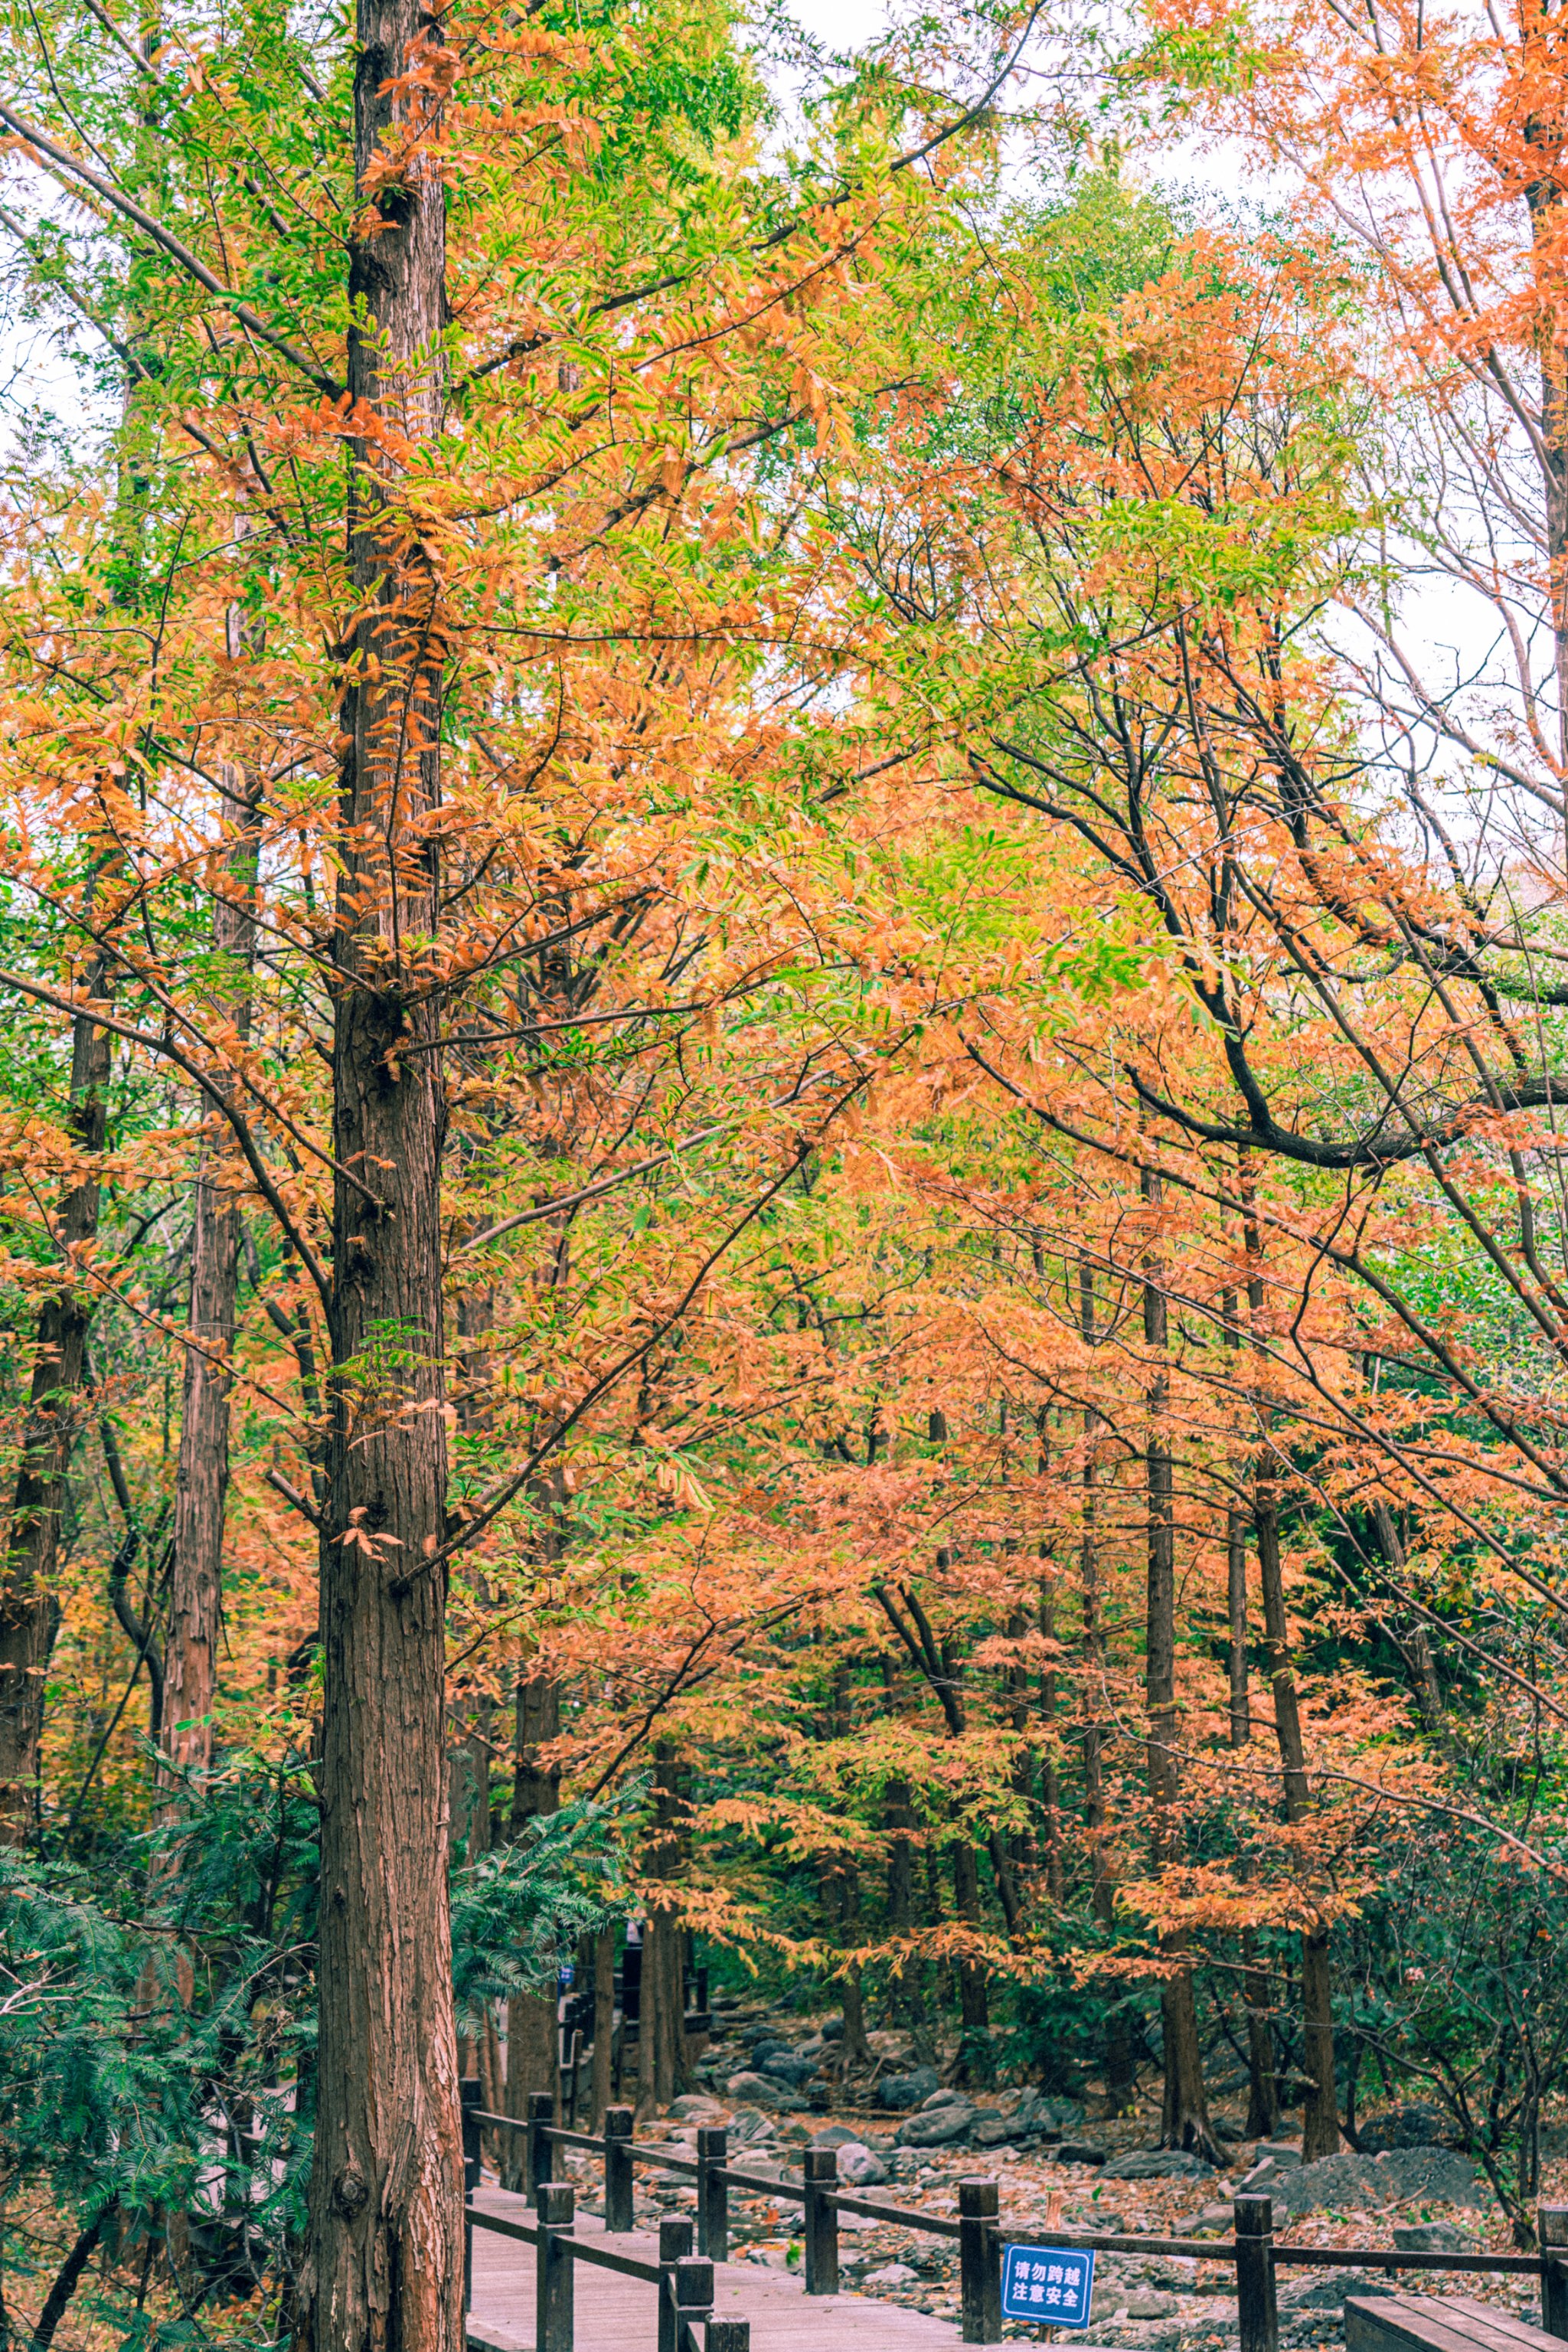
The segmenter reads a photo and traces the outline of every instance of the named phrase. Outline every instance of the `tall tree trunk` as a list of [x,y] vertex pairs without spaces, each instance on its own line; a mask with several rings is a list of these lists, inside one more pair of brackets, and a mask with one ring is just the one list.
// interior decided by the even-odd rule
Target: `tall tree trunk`
[[[1099,1572],[1098,1469],[1096,1448],[1100,1418],[1091,1405],[1084,1408],[1082,1535],[1079,1548],[1082,1664],[1082,1741],[1085,1822],[1090,1852],[1091,1901],[1094,1915],[1109,1941],[1116,1932],[1116,1886],[1108,1849],[1103,1765],[1103,1727],[1100,1717],[1104,1664]],[[1135,2089],[1135,2068],[1125,2012],[1119,2000],[1108,2009],[1105,2023],[1105,2076],[1110,2111],[1119,2116],[1130,2106]],[[1087,1260],[1079,1260],[1079,1328],[1086,1347],[1093,1348],[1097,1340],[1094,1273]]]
[[594,1940],[595,2027],[590,2081],[590,2119],[588,2128],[595,2133],[602,2131],[605,2111],[612,2101],[613,2086],[616,1930],[613,1925],[597,1929]]
[[[1311,1803],[1296,1685],[1290,1664],[1288,1615],[1282,1573],[1278,1505],[1271,1473],[1261,1464],[1255,1476],[1255,1517],[1265,1634],[1287,1820],[1294,1826],[1309,1818]],[[1303,1932],[1301,1947],[1301,2001],[1306,2076],[1311,2085],[1303,2119],[1303,2162],[1336,2154],[1340,2146],[1327,1925],[1320,1923]],[[1244,1205],[1244,1239],[1249,1261],[1248,1307],[1259,1347],[1265,1302],[1260,1226],[1251,1206],[1248,1172],[1242,1156],[1240,1184]]]
[[[162,1724],[163,1745],[175,1766],[207,1769],[212,1759],[229,1453],[232,1360],[237,1333],[241,1215],[226,1179],[227,1137],[219,1132],[204,1156],[195,1180],[188,1343],[184,1355]],[[248,1037],[255,927],[252,905],[258,855],[259,783],[238,763],[225,761],[219,768],[221,824],[229,848],[215,888],[213,933],[237,1033]],[[231,615],[230,657],[243,650]]]
[[439,1082],[437,967],[419,944],[438,933],[439,728],[447,632],[441,584],[425,537],[400,500],[399,450],[433,442],[443,422],[440,341],[445,318],[445,200],[440,162],[429,152],[443,81],[439,21],[415,0],[358,0],[353,102],[356,232],[350,247],[349,399],[392,429],[350,444],[349,567],[357,602],[342,711],[341,856],[333,954],[339,974],[332,1052],[334,1178],[330,1319],[332,1363],[321,1567],[323,1672],[318,2107],[299,2341],[307,2352],[458,2352],[462,2340],[461,2145],[451,1980],[444,1722],[447,1459],[443,1399],[441,1162],[445,1115]]
[[[541,1763],[540,1751],[560,1730],[560,1686],[549,1673],[531,1673],[525,1663],[517,1688],[515,1770],[510,1832],[514,1840],[522,1835],[531,1822],[553,1815],[561,1803],[559,1769]],[[510,1995],[508,2003],[506,2114],[524,2117],[530,2093],[556,2094],[559,2075],[559,2031],[556,1990],[553,1985]],[[523,2136],[508,2132],[500,2163],[502,2185],[516,2190],[523,2186]]]
[[[1230,1465],[1234,1485],[1226,1513],[1227,1664],[1229,1741],[1234,1751],[1249,1747],[1253,1731],[1249,1679],[1249,1609],[1247,1571],[1247,1517],[1238,1498],[1252,1473],[1244,1456],[1237,1455]],[[1241,1934],[1242,1985],[1247,2035],[1248,2103],[1245,2131],[1247,2138],[1276,2137],[1279,2128],[1279,2084],[1271,2021],[1271,1982],[1267,1971],[1256,1966],[1256,1942],[1250,1929]],[[1235,1290],[1225,1291],[1223,1310],[1233,1392],[1238,1385],[1233,1361],[1240,1338]],[[1237,1862],[1237,1877],[1244,1881],[1250,1873],[1245,1853]]]
[[[959,1967],[960,2032],[958,2080],[987,2087],[995,2081],[994,2056],[991,2042],[986,1970],[983,1963],[964,1958]],[[981,1925],[981,1892],[976,1853],[967,1827],[961,1820],[952,1853],[955,1912],[965,1927],[978,1929]]]
[[[1168,1343],[1168,1316],[1156,1253],[1149,1253],[1143,1293],[1144,1338],[1152,1358],[1145,1458],[1147,1519],[1146,1693],[1149,1729],[1146,1755],[1151,1810],[1152,1856],[1156,1871],[1171,1866],[1181,1856],[1180,1775],[1176,1748],[1178,1724],[1175,1683],[1175,1577],[1173,1462],[1167,1434],[1170,1397],[1165,1359]],[[1166,1970],[1160,1982],[1163,2054],[1163,2091],[1160,2146],[1191,2150],[1217,2164],[1222,2158],[1208,2119],[1191,1968],[1184,1964],[1187,1940],[1180,1932],[1163,1931],[1159,1950]],[[1141,1177],[1142,1196],[1152,1208],[1159,1206],[1163,1192],[1157,1172],[1145,1167]]]
[[[66,1129],[83,1164],[59,1203],[56,1226],[62,1259],[60,1286],[39,1308],[27,1415],[24,1426],[0,1597],[0,1843],[21,1845],[37,1818],[46,1676],[59,1618],[55,1580],[69,1461],[86,1374],[86,1344],[91,1312],[90,1294],[75,1284],[76,1259],[97,1236],[100,1190],[96,1163],[104,1148],[110,1035],[82,1013],[73,1022]],[[107,992],[106,964],[96,958],[83,978],[87,995],[101,1000]]]

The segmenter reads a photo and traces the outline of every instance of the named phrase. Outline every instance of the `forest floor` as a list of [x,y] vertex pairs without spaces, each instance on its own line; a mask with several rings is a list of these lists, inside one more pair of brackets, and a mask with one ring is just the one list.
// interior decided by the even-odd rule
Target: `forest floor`
[[[1068,2161],[1038,2144],[900,2147],[894,2137],[909,2117],[865,2104],[852,2079],[824,2113],[819,2091],[810,2112],[764,2112],[723,2087],[742,2066],[728,2036],[700,2067],[706,2092],[674,2102],[668,2118],[642,2122],[637,2137],[693,2140],[699,2123],[731,2123],[732,2158],[749,2169],[787,2172],[805,2146],[855,2139],[886,2169],[886,2186],[871,2181],[862,2193],[937,2216],[956,2213],[958,2180],[979,2176],[998,2180],[1002,2222],[1014,2230],[1049,2225],[1054,2201],[1058,2224],[1155,2236],[1218,2235],[1228,2227],[1228,2200],[1258,2158],[1258,2146],[1235,2139],[1226,2168],[1191,2177],[1105,2179],[1103,2167]],[[1276,2208],[1276,2233],[1299,2243],[1393,2250],[1395,2226],[1446,2224],[1479,2251],[1517,2252],[1510,2222],[1479,2168],[1473,2190],[1464,2189],[1468,2167],[1435,2146],[1380,2165],[1354,2161],[1332,2177],[1338,2200],[1289,2216]],[[1102,2253],[1097,2257],[1090,2328],[1078,2341],[1135,2352],[1224,2352],[1238,2335],[1233,2265],[1185,2258]],[[1279,2276],[1280,2342],[1285,2352],[1342,2342],[1344,2296],[1394,2290],[1458,2294],[1494,2303],[1540,2325],[1538,2281],[1462,2273],[1294,2270],[1282,2265]],[[943,2319],[958,2317],[957,2248],[952,2241],[843,2214],[840,2268],[844,2285]],[[731,2258],[792,2268],[799,2262],[798,2206],[731,2191]],[[1152,2147],[1159,2114],[1157,2096],[1117,2119],[1088,2117],[1080,2132],[1115,2160]],[[638,2174],[638,2221],[692,2209],[693,2192],[687,2184]],[[1239,2135],[1243,2105],[1222,2095],[1210,2100],[1216,2127]],[[1568,2201],[1568,2160],[1547,2168],[1542,2200]],[[785,2019],[779,2038],[809,2045],[812,2021]],[[1007,2335],[1037,2339],[1044,2331],[1024,2322],[1007,2323]],[[1278,2142],[1287,2167],[1292,2129],[1287,2119]],[[591,2205],[595,2167],[579,2175]]]

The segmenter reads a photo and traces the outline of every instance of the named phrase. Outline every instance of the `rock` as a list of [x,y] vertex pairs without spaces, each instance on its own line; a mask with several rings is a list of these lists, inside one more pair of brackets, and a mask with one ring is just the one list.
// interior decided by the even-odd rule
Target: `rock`
[[689,2094],[678,2097],[671,2103],[668,2112],[671,2118],[705,2125],[724,2123],[730,2111],[717,2099],[698,2094]]
[[749,2047],[752,2064],[761,2066],[770,2058],[792,2055],[792,2045],[771,2033],[752,2037]]
[[1129,2294],[1123,2307],[1131,2319],[1153,2319],[1170,2316],[1178,2307],[1174,2296],[1142,2289]]
[[1352,2269],[1328,2271],[1291,2283],[1279,2291],[1278,2300],[1281,2311],[1335,2311],[1342,2310],[1347,2294],[1360,2297],[1392,2294],[1398,2291],[1384,2275]]
[[1068,2097],[1045,2095],[1033,2086],[1023,2091],[1008,2110],[1012,2116],[1016,2132],[1021,2136],[1034,2136],[1047,2130],[1061,2132],[1079,2128],[1086,2119],[1086,2111],[1081,2103]]
[[787,2053],[770,2056],[760,2063],[759,2071],[766,2077],[798,2088],[812,2078],[817,2071],[818,2060],[815,2056]]
[[842,2149],[847,2147],[860,2145],[858,2135],[847,2127],[840,2126],[831,2126],[814,2131],[810,2144],[816,2148]]
[[939,2088],[921,2103],[922,2111],[928,2111],[956,2104],[970,2104],[963,2092],[951,2088]]
[[863,2286],[874,2290],[895,2290],[916,2285],[919,2282],[919,2273],[908,2264],[895,2262],[866,2273],[862,2280]]
[[1479,2236],[1453,2222],[1438,2221],[1412,2225],[1395,2225],[1393,2231],[1394,2246],[1399,2251],[1414,2252],[1477,2252],[1484,2250]]
[[1474,2166],[1454,2152],[1434,2147],[1394,2151],[1375,2158],[1342,2154],[1286,2173],[1268,2185],[1279,2210],[1291,2217],[1329,2207],[1351,2210],[1375,2204],[1440,2202],[1472,2208],[1479,2203]]
[[1058,2162],[1101,2166],[1107,2162],[1107,2150],[1102,2147],[1082,2140],[1064,2138],[1054,2153]]
[[1015,2125],[1000,2114],[979,2110],[973,2129],[973,2145],[982,2147],[994,2147],[1013,2139]]
[[1210,2177],[1214,2169],[1206,2161],[1185,2151],[1173,2150],[1143,2150],[1119,2158],[1106,2164],[1103,2179],[1134,2180],[1172,2177],[1194,2179]]
[[1216,2202],[1202,2207],[1189,2226],[1201,2231],[1230,2229],[1234,2221],[1234,2210],[1230,2202]]
[[783,2081],[763,2074],[744,2073],[731,2078],[726,2087],[730,2097],[767,2106],[781,2112],[804,2111],[806,2104],[792,2087]]
[[879,2087],[883,2105],[895,2109],[912,2109],[920,2107],[927,2097],[942,2087],[935,2068],[921,2065],[906,2074],[887,2076]]
[[974,2118],[975,2110],[966,2100],[922,2111],[906,2120],[895,2135],[895,2146],[906,2147],[929,2147],[952,2144],[966,2137]]
[[873,2187],[884,2184],[889,2179],[888,2168],[881,2158],[864,2145],[851,2140],[838,2147],[838,2179],[851,2187]]
[[824,2042],[837,2042],[843,2039],[845,2029],[844,2019],[840,2016],[828,2018],[823,2021],[820,2030]]
[[1300,2144],[1281,2140],[1260,2140],[1256,2147],[1256,2156],[1259,2160],[1270,2159],[1280,2168],[1300,2168],[1302,2159]]
[[1450,2128],[1434,2107],[1413,2102],[1378,2113],[1359,2125],[1357,2133],[1360,2153],[1373,2156],[1394,2150],[1409,2149],[1444,2144]]

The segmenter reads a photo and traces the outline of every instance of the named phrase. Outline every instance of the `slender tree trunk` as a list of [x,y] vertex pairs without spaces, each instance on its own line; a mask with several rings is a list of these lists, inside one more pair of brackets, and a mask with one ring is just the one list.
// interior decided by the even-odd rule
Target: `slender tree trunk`
[[597,1931],[594,1939],[595,2026],[590,2082],[591,2132],[602,2130],[604,2113],[612,2100],[614,2033],[616,1928],[607,1925]]
[[[994,2082],[994,2057],[991,2043],[987,1979],[984,1964],[965,1958],[959,1965],[960,2021],[959,2079],[976,2085],[988,2085]],[[981,1894],[977,1858],[967,1830],[961,1822],[952,1852],[955,1913],[967,1927],[978,1928],[981,1924]]]
[[[1311,1803],[1296,1685],[1290,1664],[1288,1615],[1283,1580],[1278,1507],[1272,1475],[1262,1464],[1255,1475],[1255,1517],[1265,1634],[1287,1819],[1294,1826],[1309,1818]],[[1303,2119],[1303,2162],[1337,2154],[1340,2143],[1336,2095],[1328,1928],[1321,1924],[1302,1935],[1301,1991],[1305,2071],[1311,2086]],[[1260,1346],[1265,1301],[1260,1227],[1251,1206],[1250,1174],[1244,1150],[1238,1154],[1238,1186],[1244,1205],[1244,1241],[1249,1262],[1248,1299],[1256,1345]]]
[[[60,1287],[39,1308],[27,1415],[24,1425],[0,1597],[0,1843],[23,1844],[37,1816],[46,1676],[60,1615],[55,1584],[68,1468],[87,1369],[86,1344],[91,1312],[90,1294],[74,1283],[75,1260],[97,1236],[100,1191],[96,1162],[104,1149],[110,1035],[83,1013],[74,1018],[66,1129],[83,1164],[59,1205],[56,1226],[62,1259]],[[85,992],[96,1000],[108,993],[103,961],[95,960],[84,978]]]
[[[1147,1777],[1151,1804],[1152,1858],[1156,1870],[1170,1867],[1181,1855],[1180,1772],[1176,1751],[1178,1723],[1175,1682],[1175,1576],[1173,1461],[1166,1434],[1170,1399],[1167,1369],[1168,1316],[1156,1258],[1152,1252],[1143,1289],[1144,1337],[1154,1365],[1149,1390],[1145,1461],[1147,1518],[1146,1696],[1148,1712]],[[1163,2060],[1163,2091],[1160,2146],[1195,2151],[1216,2164],[1221,2158],[1207,2114],[1192,1971],[1183,1962],[1187,1942],[1180,1932],[1165,1931],[1160,1937],[1160,1955],[1168,1971],[1161,1980]],[[1141,1180],[1143,1199],[1157,1207],[1162,1196],[1159,1176],[1146,1167]]]
[[[1100,1714],[1104,1669],[1104,1646],[1100,1597],[1097,1441],[1100,1419],[1092,1406],[1084,1409],[1082,1533],[1079,1549],[1083,1677],[1082,1731],[1085,1822],[1090,1852],[1091,1903],[1096,1919],[1110,1940],[1116,1932],[1116,1886],[1108,1848],[1103,1763],[1104,1735]],[[1130,2105],[1135,2090],[1135,2068],[1125,2015],[1119,2001],[1109,2009],[1105,2023],[1105,2076],[1110,2111],[1120,2116]],[[1079,1265],[1079,1325],[1086,1347],[1096,1345],[1094,1272],[1085,1259]]]
[[[510,1831],[514,1840],[523,1834],[530,1822],[552,1815],[560,1806],[559,1771],[540,1763],[540,1749],[560,1730],[560,1687],[549,1674],[531,1674],[525,1666],[517,1689],[515,1772]],[[556,1993],[552,1985],[510,1995],[508,2004],[508,2053],[505,2113],[525,2117],[530,2093],[556,2094],[559,2071],[559,2033]],[[502,2185],[516,2190],[523,2186],[523,2152],[521,2134],[508,2133],[500,2161]]]
[[349,397],[393,429],[351,444],[350,571],[358,602],[342,713],[341,863],[333,953],[339,973],[332,1051],[334,1181],[330,1316],[332,1366],[321,1567],[323,1670],[318,2095],[309,2240],[299,2330],[301,2352],[458,2352],[462,2340],[461,2146],[451,1981],[444,1712],[447,1460],[443,1401],[441,1153],[437,966],[422,945],[439,930],[438,837],[426,821],[440,801],[439,736],[447,623],[429,544],[401,507],[398,450],[431,443],[443,423],[440,341],[445,318],[445,198],[439,161],[429,152],[443,81],[439,21],[414,0],[358,0],[354,91],[355,200],[363,224],[350,247]]
[[1246,1517],[1239,1507],[1232,1506],[1226,1515],[1229,1726],[1230,1742],[1234,1749],[1247,1747],[1251,1736],[1248,1656],[1248,1609],[1247,1581]]
[[[1436,1674],[1427,1625],[1416,1617],[1407,1635],[1397,1642],[1415,1686],[1418,1703],[1427,1729],[1440,1736],[1445,1728],[1442,1690]],[[1399,1575],[1406,1570],[1406,1557],[1391,1511],[1385,1500],[1379,1496],[1373,1505],[1373,1517],[1380,1547],[1390,1567]]]
[[[1277,1510],[1267,1481],[1259,1479],[1257,1523],[1266,1639],[1288,1821],[1294,1825],[1306,1821],[1311,1810],[1295,1681],[1289,1665],[1288,1622],[1281,1569]],[[1303,1932],[1301,1949],[1301,1992],[1306,2076],[1311,2085],[1303,2119],[1303,2162],[1337,2153],[1340,2143],[1336,2096],[1328,1928],[1320,1925]]]
[[[184,1356],[162,1725],[163,1745],[175,1766],[207,1769],[212,1759],[222,1597],[222,1567],[229,1466],[230,1402],[243,1222],[226,1179],[227,1138],[219,1132],[205,1154],[195,1180],[188,1346]],[[258,788],[242,766],[226,761],[219,769],[221,822],[229,850],[215,890],[213,940],[222,962],[221,985],[233,994],[233,1023],[242,1041],[248,1036],[255,929],[252,904],[258,856]],[[242,650],[231,625],[230,656]]]

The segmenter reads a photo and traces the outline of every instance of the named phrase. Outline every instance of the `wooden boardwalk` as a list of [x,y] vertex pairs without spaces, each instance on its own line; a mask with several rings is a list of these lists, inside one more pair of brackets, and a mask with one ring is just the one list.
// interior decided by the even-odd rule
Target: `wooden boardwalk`
[[[852,2292],[808,2298],[797,2278],[763,2263],[728,2262],[714,2266],[714,2316],[750,2321],[752,2352],[955,2352],[961,2341],[958,2326]],[[468,2338],[473,2352],[534,2352],[534,2254],[533,2248],[478,2227],[473,2233],[473,2292]],[[655,2287],[579,2263],[575,2267],[574,2352],[655,2352],[658,2296]],[[486,2185],[472,2194],[474,2207],[524,2222],[534,2219],[529,2200]],[[652,2263],[658,2260],[658,2232],[617,2233],[611,2242],[616,2251]],[[604,2237],[603,2221],[579,2213],[574,2232],[582,2237]]]

